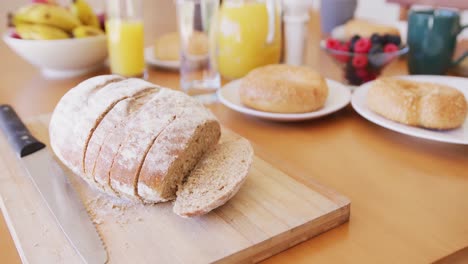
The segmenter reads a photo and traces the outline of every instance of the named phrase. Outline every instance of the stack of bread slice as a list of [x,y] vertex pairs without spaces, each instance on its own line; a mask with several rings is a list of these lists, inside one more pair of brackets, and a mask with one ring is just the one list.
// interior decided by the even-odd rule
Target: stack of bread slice
[[116,197],[149,203],[165,202],[176,199],[174,211],[181,216],[194,216],[206,213],[228,201],[238,190],[246,177],[253,158],[253,151],[249,142],[242,138],[227,138],[220,142],[221,128],[214,115],[200,103],[184,93],[157,86],[140,79],[127,79],[114,75],[106,75],[88,79],[69,91],[60,101],[56,107],[52,116],[49,129],[52,148],[59,159],[76,174],[82,177],[88,184]]

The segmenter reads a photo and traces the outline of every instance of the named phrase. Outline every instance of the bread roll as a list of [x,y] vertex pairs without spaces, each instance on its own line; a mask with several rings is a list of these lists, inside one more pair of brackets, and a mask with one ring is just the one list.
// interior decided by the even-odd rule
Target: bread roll
[[413,126],[418,126],[426,128],[443,130],[456,128],[461,126],[465,121],[467,113],[467,104],[466,99],[462,93],[456,89],[446,85],[432,83],[411,81],[393,78],[382,78],[373,82],[369,90],[367,97],[367,102],[369,109],[391,120]]
[[240,81],[240,96],[242,103],[249,107],[263,111],[281,113],[303,113],[317,110],[323,107],[328,95],[328,87],[324,78],[318,73],[307,67],[280,64],[276,65],[269,65],[259,68],[253,70]]
[[[173,61],[177,61],[180,59],[181,41],[180,37],[178,32],[172,32],[164,35],[156,39],[154,49],[154,57],[160,60]],[[186,50],[189,55],[198,56],[202,56],[208,54],[208,38],[206,34],[202,32],[194,31],[188,39],[186,44],[187,46]]]
[[[215,147],[220,137],[221,129],[218,122],[211,112],[196,100],[184,93],[160,87],[139,79],[126,79],[116,76],[99,76],[85,81],[69,91],[59,102],[51,118],[50,128],[51,147],[59,159],[75,173],[87,181],[89,185],[116,197],[148,203],[155,203],[176,199],[177,188],[185,189],[183,179],[210,177],[214,178],[224,177],[224,171],[237,171],[240,177],[245,178],[252,160],[250,156],[226,164],[219,160],[207,167],[201,165],[191,173],[203,157],[219,157],[218,148],[230,150],[223,152],[223,156],[232,161],[234,157],[240,157],[246,147],[250,147],[248,141],[238,141],[227,148],[223,145]],[[209,196],[200,198],[199,204],[203,206],[203,211],[191,213],[184,216],[204,214],[226,202],[228,197]],[[226,185],[226,191],[232,194],[239,189],[240,185]]]
[[154,49],[154,55],[156,59],[168,61],[179,61],[180,45],[180,40],[178,32],[173,32],[164,35],[156,39]]
[[345,31],[345,35],[346,39],[349,39],[356,35],[367,38],[371,37],[372,34],[376,33],[382,35],[386,34],[395,35],[400,35],[399,30],[395,27],[381,24],[374,22],[369,21],[360,19],[352,19],[346,23],[344,27]]

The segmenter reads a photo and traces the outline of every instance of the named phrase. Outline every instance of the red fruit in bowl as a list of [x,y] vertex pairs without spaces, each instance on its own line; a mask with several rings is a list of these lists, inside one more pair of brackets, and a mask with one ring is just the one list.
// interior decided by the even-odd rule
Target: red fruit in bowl
[[30,2],[34,3],[43,4],[54,4],[55,6],[56,2],[53,0],[33,0]]
[[12,38],[21,39],[21,37],[16,31],[12,31],[10,34],[11,39]]
[[373,80],[377,78],[377,74],[371,72],[367,74],[363,79],[364,82],[367,82]]
[[326,46],[328,49],[337,50],[338,50],[341,45],[339,41],[335,39],[331,38],[328,38],[326,41]]
[[[348,54],[334,54],[334,56],[337,60],[345,63],[349,61],[350,57]],[[336,50],[345,52],[349,52],[349,48],[347,44],[345,42],[344,44],[340,44]]]
[[368,64],[368,60],[366,56],[367,55],[363,55],[357,54],[353,57],[352,61],[352,65],[356,68],[363,68]]
[[106,15],[105,13],[101,13],[97,14],[97,15],[100,25],[101,29],[104,31],[105,31],[105,27]]
[[340,51],[349,52],[349,50],[350,48],[348,43],[342,43],[344,44],[340,44],[339,49]]
[[385,45],[383,50],[384,50],[385,53],[389,53],[398,51],[399,50],[398,46],[392,43],[389,43]]
[[360,68],[356,69],[356,75],[360,78],[364,80],[365,79],[369,76],[369,72],[365,69],[363,68]]
[[355,42],[354,47],[354,52],[359,53],[367,53],[371,48],[372,44],[370,40],[371,39],[365,38],[361,38]]

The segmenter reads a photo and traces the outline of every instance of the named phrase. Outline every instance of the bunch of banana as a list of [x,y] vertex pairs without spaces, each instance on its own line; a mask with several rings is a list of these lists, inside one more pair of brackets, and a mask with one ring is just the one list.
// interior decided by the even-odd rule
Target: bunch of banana
[[55,27],[39,24],[31,24],[23,23],[16,26],[16,30],[19,35],[24,39],[42,40],[65,39],[71,37],[65,31]]
[[16,32],[21,38],[26,39],[41,40],[62,39],[74,37],[79,38],[105,34],[99,27],[99,20],[85,0],[74,0],[70,10],[55,4],[47,1],[40,3],[36,0],[34,2],[20,8],[13,14],[9,16],[9,21],[12,26],[16,27]]
[[104,34],[102,30],[99,28],[91,26],[77,26],[72,32],[73,37],[77,38],[81,38],[93,36],[96,36]]
[[73,0],[73,3],[70,8],[71,12],[77,17],[78,17],[82,24],[88,26],[94,27],[96,28],[100,28],[100,23],[98,18],[89,5],[85,0]]
[[13,24],[16,26],[22,23],[41,24],[55,27],[61,29],[65,31],[70,31],[81,24],[78,18],[74,16],[71,12],[64,8],[56,5],[46,4],[40,4],[34,3],[20,8],[15,14],[13,18]]

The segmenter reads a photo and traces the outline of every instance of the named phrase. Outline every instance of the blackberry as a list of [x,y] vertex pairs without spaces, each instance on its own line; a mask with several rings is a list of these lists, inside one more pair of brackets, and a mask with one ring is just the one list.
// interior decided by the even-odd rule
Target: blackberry
[[382,36],[382,40],[381,44],[383,45],[387,45],[385,44],[390,43],[391,36],[390,34],[386,34]]
[[383,52],[383,46],[381,44],[375,43],[374,43],[369,51],[370,54],[375,54]]
[[400,36],[396,35],[389,35],[387,38],[387,43],[391,43],[397,45],[395,46],[400,46],[401,42],[401,40]]
[[354,49],[354,45],[361,37],[359,35],[355,35],[351,38],[350,42],[351,46],[350,44],[350,48]]
[[345,78],[350,84],[354,85],[358,85],[362,84],[362,80],[356,75],[356,70],[352,65],[351,63],[347,63],[345,67]]
[[375,33],[371,35],[370,39],[372,44],[381,44],[382,42],[382,38],[379,34]]

